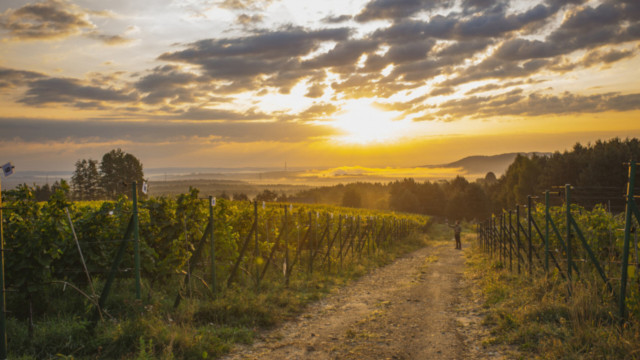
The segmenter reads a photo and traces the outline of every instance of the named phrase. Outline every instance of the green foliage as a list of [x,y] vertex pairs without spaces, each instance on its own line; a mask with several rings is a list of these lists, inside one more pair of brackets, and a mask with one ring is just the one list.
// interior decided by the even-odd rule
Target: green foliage
[[140,192],[144,177],[142,163],[133,154],[125,153],[120,149],[116,149],[109,152],[104,155],[100,164],[100,181],[105,194],[109,198],[114,199],[121,195],[130,193],[132,183],[137,181],[138,187],[138,192]]
[[[253,203],[219,200],[213,209],[216,269],[218,288],[216,296],[211,291],[209,262],[211,250],[208,234],[203,233],[209,218],[209,201],[201,198],[197,188],[175,198],[162,197],[140,200],[138,208],[143,282],[143,300],[134,300],[132,243],[128,243],[111,295],[102,310],[105,318],[91,335],[87,320],[93,312],[96,296],[92,296],[71,231],[68,210],[98,296],[132,215],[132,202],[124,195],[112,201],[68,202],[68,185],[63,183],[46,203],[35,202],[33,189],[25,185],[3,194],[6,208],[4,215],[6,244],[15,250],[7,257],[6,285],[21,291],[6,293],[12,322],[19,325],[12,334],[11,345],[18,355],[37,358],[99,356],[106,358],[127,358],[198,359],[218,356],[228,350],[232,342],[249,342],[256,327],[268,327],[298,312],[304,304],[317,299],[333,284],[364,273],[368,268],[386,263],[397,254],[424,244],[410,232],[427,227],[428,218],[412,215],[315,205],[292,205],[284,218],[285,207],[275,202],[257,206],[257,222]],[[35,340],[28,341],[29,303],[34,305]],[[193,262],[192,257],[202,238],[206,242],[199,260]],[[238,268],[235,282],[227,289],[226,282],[237,263]],[[179,293],[184,300],[180,308],[174,309],[174,299]],[[49,334],[47,328],[62,327],[58,334]],[[191,265],[193,269],[186,284],[183,279]],[[260,288],[256,287],[256,275],[261,275]],[[258,238],[252,232],[254,221]],[[344,240],[337,240],[338,233]]]
[[274,202],[278,198],[278,194],[276,192],[266,189],[264,191],[260,193],[256,196],[255,200],[261,202],[265,201],[266,202]]
[[[66,195],[70,187],[63,181],[60,187],[54,192],[47,203],[43,204],[36,203],[32,189],[24,185],[13,191],[7,192],[5,202],[12,211],[5,212],[4,234],[6,241],[5,246],[11,250],[11,256],[5,256],[5,286],[17,289],[31,302],[32,294],[37,293],[41,284],[51,281],[58,261],[62,255],[66,240],[65,235],[68,231],[65,208],[69,206]],[[35,297],[36,312],[45,305],[45,299]],[[23,307],[17,312],[21,314],[27,313]]]
[[102,190],[100,186],[100,175],[98,171],[98,164],[97,160],[87,159],[78,160],[75,165],[75,170],[72,176],[71,182],[72,184],[74,195],[78,200],[96,200],[100,198],[102,194]]

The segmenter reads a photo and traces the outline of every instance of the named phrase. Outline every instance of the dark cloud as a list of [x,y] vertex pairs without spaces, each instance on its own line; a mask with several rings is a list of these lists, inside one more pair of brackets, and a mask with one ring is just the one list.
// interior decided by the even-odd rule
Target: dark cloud
[[640,109],[640,94],[630,94],[624,95],[616,93],[589,95],[578,95],[567,92],[559,95],[542,94],[538,92],[525,95],[520,88],[506,93],[492,96],[479,97],[475,96],[469,96],[462,99],[451,100],[440,105],[436,116],[458,117],[467,116],[479,118],[491,116],[540,116],[554,114],[571,114],[594,113],[609,111],[627,111]]
[[192,122],[157,120],[145,121],[114,121],[96,120],[84,121],[31,119],[25,118],[0,118],[0,130],[4,133],[12,134],[12,138],[30,142],[63,141],[68,142],[104,141],[131,140],[141,143],[151,143],[173,141],[183,141],[192,138],[215,138],[217,142],[246,142],[263,141],[296,142],[304,141],[314,138],[335,135],[336,131],[328,126],[286,122]]
[[492,45],[496,42],[491,39],[475,39],[477,40],[460,41],[452,42],[447,46],[439,50],[435,55],[439,57],[456,58],[467,58],[473,56],[474,54],[485,50],[488,46]]
[[206,90],[199,86],[191,86],[191,85],[200,83],[203,79],[196,74],[184,72],[177,66],[169,65],[154,68],[149,74],[148,74],[139,79],[134,85],[137,90],[143,94],[142,101],[148,104],[156,104],[164,102],[175,104],[195,102],[199,92]]
[[320,20],[324,23],[331,24],[336,24],[345,22],[351,20],[353,17],[350,15],[337,15],[335,16],[331,15],[333,16],[328,16]]
[[516,86],[520,86],[530,84],[534,84],[544,82],[542,81],[538,81],[531,79],[528,80],[503,82],[504,83],[492,83],[474,88],[466,92],[465,95],[470,95],[478,93],[508,88]]
[[375,51],[378,47],[378,42],[371,40],[349,40],[340,42],[332,49],[326,53],[309,60],[302,63],[303,67],[308,68],[314,68],[339,67],[346,66],[353,67],[361,56],[365,53]]
[[446,16],[440,15],[432,16],[428,21],[414,20],[405,20],[397,22],[386,28],[374,32],[373,37],[377,39],[391,43],[397,41],[430,38],[453,40],[468,40],[486,38],[496,38],[538,24],[542,24],[559,10],[556,6],[539,4],[521,13],[508,13],[508,7],[503,5],[493,7],[469,16],[458,13],[452,13]]
[[366,4],[363,10],[353,18],[359,22],[366,22],[376,20],[398,20],[409,17],[420,12],[430,10],[439,7],[451,5],[452,2],[448,0],[373,0]]
[[268,31],[245,37],[202,40],[188,45],[187,50],[162,54],[159,60],[176,61],[205,65],[210,61],[223,58],[244,57],[253,56],[268,59],[287,59],[305,55],[316,49],[320,43],[327,41],[343,41],[348,39],[351,30],[344,28],[328,29],[311,31],[298,27],[289,27],[276,31]]
[[640,11],[636,10],[640,5],[630,5],[622,3],[604,3],[594,8],[588,6],[569,11],[562,24],[543,41],[518,38],[507,40],[497,50],[495,56],[505,60],[520,60],[546,58],[572,53],[577,50],[590,49],[602,46],[640,40],[640,31],[635,30],[640,27]]
[[475,81],[487,79],[498,79],[525,78],[533,75],[537,73],[548,65],[552,64],[550,60],[537,59],[520,62],[512,62],[503,60],[493,57],[489,57],[478,64],[466,68],[460,71],[457,76],[449,78],[442,83],[443,86],[455,86]]
[[90,15],[103,17],[112,15],[108,12],[90,11],[81,8],[68,1],[62,0],[47,0],[42,2],[25,5],[17,9],[9,9],[0,15],[0,28],[7,30],[12,38],[23,40],[40,40],[59,39],[74,35],[81,35],[101,41],[109,45],[118,45],[132,41],[119,35],[110,35],[99,32],[91,21]]
[[494,37],[503,34],[519,30],[531,24],[545,20],[558,10],[544,5],[540,4],[522,13],[507,15],[504,10],[495,13],[491,12],[482,13],[458,24],[456,28],[456,35],[460,38],[487,37]]
[[634,56],[637,53],[633,50],[629,50],[625,49],[621,50],[611,49],[607,51],[598,50],[594,50],[589,52],[581,59],[575,63],[569,63],[567,67],[567,72],[579,66],[585,67],[590,67],[600,65],[609,66],[614,63]]
[[226,84],[218,90],[229,92],[259,88],[266,85],[280,87],[281,92],[287,93],[290,88],[302,79],[314,75],[315,71],[314,67],[330,66],[331,62],[339,63],[347,60],[340,56],[348,57],[352,52],[339,46],[315,65],[308,63],[302,68],[300,58],[318,49],[321,44],[328,41],[343,42],[349,38],[350,30],[346,28],[326,29],[312,31],[297,27],[287,27],[279,30],[261,32],[247,37],[204,40],[188,45],[186,50],[162,54],[159,60],[188,63],[198,65],[211,81],[226,80]]
[[67,78],[46,78],[29,82],[29,88],[19,102],[29,105],[34,105],[36,106],[53,103],[60,103],[73,104],[79,101],[89,100],[120,103],[134,101],[136,97],[120,90],[87,85],[82,84],[79,80]]
[[[342,77],[331,86],[354,96],[366,94],[373,96],[388,96],[399,90],[407,90],[423,86],[424,82],[440,75],[448,76],[449,80],[441,86],[449,87],[487,78],[512,78],[529,76],[559,61],[543,60],[557,55],[557,51],[543,40],[539,42],[511,37],[518,32],[527,33],[544,24],[561,9],[576,1],[549,1],[537,4],[523,11],[513,11],[507,2],[466,1],[464,5],[477,10],[470,13],[451,12],[446,15],[435,15],[426,20],[411,19],[410,15],[439,6],[450,5],[448,1],[426,2],[418,0],[397,1],[375,0],[368,3],[356,19],[362,21],[373,19],[395,19],[392,25],[359,38],[354,38],[355,32],[347,28],[339,28],[312,30],[291,26],[272,31],[258,31],[245,37],[204,40],[187,45],[186,49],[160,55],[159,60],[197,64],[211,82],[217,84],[216,91],[227,94],[268,86],[277,88],[280,93],[288,94],[295,84],[306,78],[315,77],[329,69]],[[493,56],[479,64],[469,66],[466,60],[497,43],[504,37],[511,38],[502,44]],[[328,42],[336,42],[333,48],[307,59],[301,60]],[[307,95],[311,97],[321,96],[321,88],[315,85]],[[380,71],[393,64],[393,71],[386,76],[381,76]],[[381,56],[377,50],[388,45],[388,51]],[[357,62],[366,55],[364,66],[358,67]],[[324,76],[313,83],[322,82]]]
[[49,0],[40,3],[28,4],[15,10],[10,9],[5,12],[0,19],[0,26],[8,31],[14,37],[21,39],[45,39],[60,38],[79,33],[87,29],[93,29],[94,25],[90,21],[87,15],[81,11],[78,7],[70,3],[59,0]]
[[24,71],[5,68],[0,68],[0,90],[5,89],[11,89],[20,86],[28,84],[28,82],[33,80],[46,77],[46,75],[39,73],[28,71]]
[[410,62],[420,61],[426,59],[429,52],[435,44],[435,40],[431,39],[398,44],[392,45],[385,55],[385,57],[390,63],[399,64]]

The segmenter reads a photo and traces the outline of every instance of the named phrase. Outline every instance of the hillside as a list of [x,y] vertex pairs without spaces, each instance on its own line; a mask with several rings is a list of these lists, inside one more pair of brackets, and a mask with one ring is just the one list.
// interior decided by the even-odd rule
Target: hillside
[[507,153],[503,154],[486,156],[482,155],[469,156],[451,163],[434,165],[425,165],[421,167],[430,168],[461,168],[468,173],[473,174],[485,174],[489,172],[494,172],[498,176],[502,175],[513,161],[518,154],[521,154],[530,157],[534,155],[548,155],[549,153],[532,152],[528,153],[517,153]]

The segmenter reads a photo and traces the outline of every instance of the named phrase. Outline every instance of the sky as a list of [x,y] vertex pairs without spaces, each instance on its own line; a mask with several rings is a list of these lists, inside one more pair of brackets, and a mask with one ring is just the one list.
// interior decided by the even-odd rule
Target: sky
[[489,0],[242,0],[49,0],[37,2],[2,0],[0,10],[0,164],[11,160],[18,170],[72,170],[77,159],[98,159],[115,147],[139,157],[145,168],[172,167],[280,167],[321,167],[362,166],[382,168],[407,167],[451,162],[468,155],[490,155],[508,152],[559,151],[600,139],[640,137],[640,2],[636,0],[551,0],[519,1]]

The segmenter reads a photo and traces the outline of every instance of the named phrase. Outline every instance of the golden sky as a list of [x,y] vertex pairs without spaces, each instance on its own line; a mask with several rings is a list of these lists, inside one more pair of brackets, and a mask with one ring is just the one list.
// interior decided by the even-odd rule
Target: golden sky
[[636,0],[547,0],[525,1],[475,0],[142,0],[81,1],[51,0],[37,2],[4,0],[0,4],[0,152],[20,170],[72,170],[76,159],[100,157],[117,146],[139,157],[146,167],[232,167],[261,166],[322,167],[361,166],[383,168],[445,163],[467,156],[518,152],[566,150],[578,142],[640,135],[640,2]]

